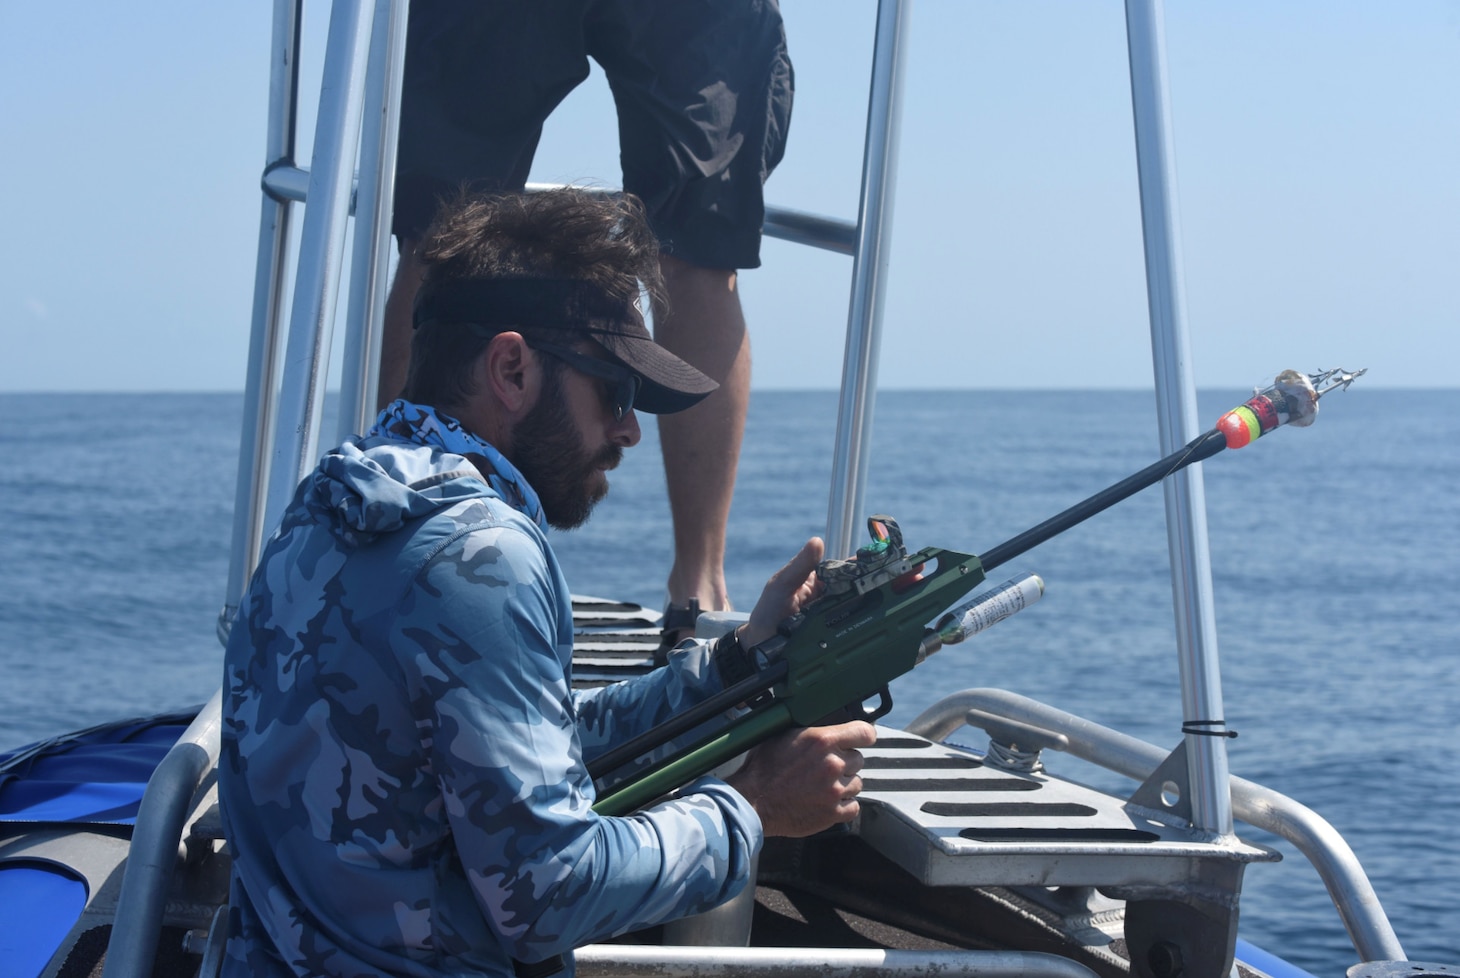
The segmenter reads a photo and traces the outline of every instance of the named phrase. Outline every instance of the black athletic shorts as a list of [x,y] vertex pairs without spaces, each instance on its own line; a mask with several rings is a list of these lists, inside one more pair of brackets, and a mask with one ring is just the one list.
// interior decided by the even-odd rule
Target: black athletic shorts
[[793,96],[793,77],[777,0],[414,0],[410,7],[393,229],[398,237],[419,238],[440,202],[466,184],[480,190],[520,189],[525,184],[544,120],[570,91],[589,75],[588,56],[603,66],[617,106],[624,187],[642,198],[665,251],[703,268],[757,268],[764,211],[762,183],[782,157]]

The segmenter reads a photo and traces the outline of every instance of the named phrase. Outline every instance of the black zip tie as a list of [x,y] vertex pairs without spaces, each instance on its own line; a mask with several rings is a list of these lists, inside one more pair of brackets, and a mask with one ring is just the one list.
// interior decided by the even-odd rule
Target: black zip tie
[[1182,734],[1187,734],[1233,738],[1238,737],[1238,732],[1234,730],[1215,730],[1202,728],[1218,726],[1225,726],[1225,720],[1200,720],[1184,722],[1181,728]]

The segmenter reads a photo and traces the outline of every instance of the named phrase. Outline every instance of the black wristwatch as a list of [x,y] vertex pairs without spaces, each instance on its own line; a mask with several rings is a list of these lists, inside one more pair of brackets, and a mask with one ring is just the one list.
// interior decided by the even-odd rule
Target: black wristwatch
[[736,628],[717,639],[712,654],[712,660],[722,679],[723,687],[728,688],[745,679],[752,677],[757,671],[753,657],[740,643],[738,633],[740,628]]

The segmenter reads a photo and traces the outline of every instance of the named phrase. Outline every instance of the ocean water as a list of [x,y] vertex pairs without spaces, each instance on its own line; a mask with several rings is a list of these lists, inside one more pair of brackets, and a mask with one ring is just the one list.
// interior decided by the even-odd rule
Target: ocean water
[[[1283,792],[1321,813],[1347,838],[1372,880],[1411,959],[1460,964],[1460,827],[1460,465],[1460,391],[1388,391],[1358,388],[1326,398],[1314,428],[1285,430],[1204,463],[1226,720],[1241,736],[1228,742],[1232,773]],[[200,703],[215,689],[221,666],[213,624],[224,597],[241,403],[240,395],[54,395],[1,395],[0,482],[0,750],[99,721]],[[943,693],[979,685],[1007,688],[1166,747],[1179,742],[1180,707],[1161,492],[1150,489],[995,571],[994,582],[1033,570],[1048,583],[1041,603],[967,643],[947,649],[895,684],[893,722],[906,722]],[[980,553],[1155,460],[1159,453],[1149,392],[933,392],[881,394],[869,482],[869,506],[898,518],[908,544]],[[730,529],[731,590],[741,608],[752,605],[764,579],[825,524],[835,407],[834,393],[765,392],[754,397]],[[612,491],[586,528],[554,538],[575,591],[661,605],[669,558],[669,523],[652,420],[647,418],[644,442],[614,475]],[[1284,862],[1250,868],[1243,898],[1243,936],[1320,975],[1338,975],[1356,959],[1315,871],[1286,843],[1245,828],[1243,837],[1280,849]],[[1052,770],[1124,792],[1134,785],[1058,754],[1045,757]],[[1204,392],[1202,416],[1213,420],[1245,392]]]

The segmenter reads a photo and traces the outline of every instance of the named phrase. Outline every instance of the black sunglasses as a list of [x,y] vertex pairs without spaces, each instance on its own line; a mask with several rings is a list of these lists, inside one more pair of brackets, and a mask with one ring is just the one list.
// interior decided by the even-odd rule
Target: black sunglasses
[[560,360],[579,372],[610,382],[604,392],[606,400],[615,420],[620,421],[633,410],[635,400],[642,385],[642,379],[640,375],[623,365],[599,359],[559,345],[529,341],[528,345],[532,348]]

